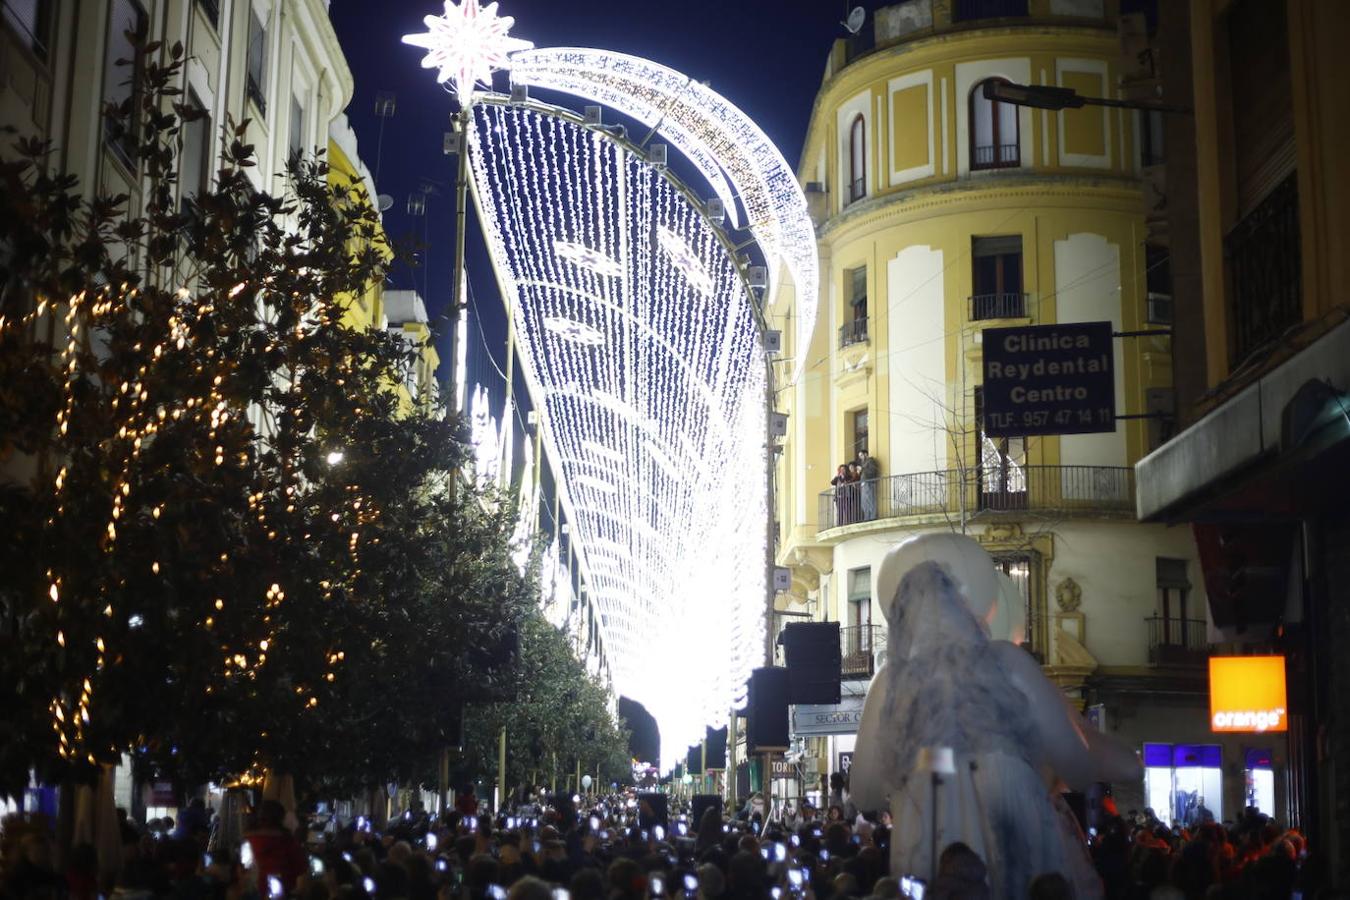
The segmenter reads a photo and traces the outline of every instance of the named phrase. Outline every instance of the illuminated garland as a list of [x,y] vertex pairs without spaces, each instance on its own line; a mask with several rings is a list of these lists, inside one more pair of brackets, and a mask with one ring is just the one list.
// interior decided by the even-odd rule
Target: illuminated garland
[[791,273],[797,297],[797,346],[793,380],[800,376],[816,320],[819,273],[815,234],[804,195],[794,173],[774,144],[744,112],[712,89],[679,72],[646,59],[603,50],[583,48],[543,48],[514,53],[510,58],[511,82],[556,90],[597,101],[656,130],[698,168],[722,202],[732,225],[741,226],[735,198],[743,202],[748,226],[766,255],[773,290],[777,289],[778,268],[783,265]]
[[[754,311],[735,263],[704,218],[656,168],[602,135],[545,113],[493,105],[474,107],[470,144],[471,182],[505,301],[512,311],[524,374],[546,424],[543,439],[559,473],[559,485],[618,691],[644,704],[660,724],[666,764],[744,701],[744,682],[762,654],[765,539],[765,363]],[[545,609],[551,621],[563,618],[572,601],[570,582],[553,546],[545,554]]]

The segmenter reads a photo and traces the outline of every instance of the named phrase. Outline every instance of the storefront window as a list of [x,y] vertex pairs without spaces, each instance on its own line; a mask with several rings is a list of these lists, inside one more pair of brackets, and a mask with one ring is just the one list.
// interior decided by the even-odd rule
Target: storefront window
[[1163,822],[1193,826],[1208,821],[1222,821],[1222,754],[1219,745],[1161,744],[1144,744],[1144,754],[1146,803]]
[[1262,748],[1248,748],[1245,753],[1245,805],[1252,807],[1269,816],[1273,816],[1275,812],[1275,796],[1273,764],[1271,750]]

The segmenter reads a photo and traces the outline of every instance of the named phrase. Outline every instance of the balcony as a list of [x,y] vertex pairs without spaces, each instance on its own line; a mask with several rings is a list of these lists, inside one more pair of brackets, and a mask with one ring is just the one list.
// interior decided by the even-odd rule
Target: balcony
[[990,472],[987,479],[978,469],[937,471],[886,476],[873,482],[860,482],[821,491],[818,500],[818,532],[873,521],[919,517],[972,520],[1027,513],[1085,517],[1134,518],[1134,469],[1126,467],[1076,466],[1010,466],[1006,472]]
[[846,680],[850,679],[869,678],[875,673],[877,652],[885,649],[887,637],[886,627],[876,625],[859,625],[840,628],[841,650],[841,677]]
[[1013,144],[983,145],[976,145],[972,149],[971,169],[981,169],[1011,168],[1020,166],[1020,148],[1018,144]]
[[1276,341],[1290,328],[1302,321],[1301,258],[1296,173],[1291,175],[1235,226],[1225,239],[1224,250],[1229,276],[1229,316],[1231,321],[1232,349],[1229,368],[1234,370],[1251,355],[1266,345]]
[[1013,292],[978,294],[970,297],[970,321],[998,319],[1019,319],[1028,317],[1028,294]]
[[839,348],[842,349],[855,344],[868,342],[868,320],[867,316],[860,316],[840,327],[839,332]]
[[1154,616],[1146,618],[1149,634],[1149,663],[1155,666],[1194,666],[1203,665],[1208,657],[1207,624],[1204,620],[1169,618]]

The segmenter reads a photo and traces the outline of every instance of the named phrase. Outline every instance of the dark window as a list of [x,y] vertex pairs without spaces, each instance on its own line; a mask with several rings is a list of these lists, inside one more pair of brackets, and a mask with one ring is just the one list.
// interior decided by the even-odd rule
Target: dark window
[[139,128],[139,111],[136,107],[141,91],[141,60],[137,48],[147,34],[147,17],[140,4],[133,0],[112,0],[104,72],[103,97],[105,109],[105,139],[127,166],[132,165]]
[[1028,13],[1028,0],[955,0],[952,10],[952,18],[954,22],[964,22],[992,18],[1026,17]]
[[1146,110],[1140,112],[1140,134],[1139,139],[1142,165],[1146,167],[1160,165],[1165,162],[1165,131],[1163,113],[1157,110]]
[[1024,437],[993,437],[985,433],[983,397],[982,388],[976,387],[974,391],[974,403],[977,428],[977,452],[976,471],[980,497],[980,508],[988,510],[1024,510],[1027,504],[1026,453],[1026,441]]
[[867,340],[868,336],[867,279],[867,270],[865,265],[845,271],[846,290],[849,298],[849,307],[845,313],[845,321],[840,330],[840,348]]
[[1149,324],[1168,325],[1172,323],[1172,287],[1170,267],[1170,253],[1167,247],[1153,244],[1145,244],[1146,282],[1146,320]]
[[291,157],[298,157],[303,151],[305,139],[304,132],[304,109],[299,98],[293,95],[291,101],[289,139],[289,149]]
[[5,23],[16,32],[22,43],[26,46],[41,60],[45,62],[48,58],[48,46],[52,16],[52,0],[0,0],[0,5]]
[[868,450],[868,431],[869,425],[867,408],[852,411],[850,415],[850,447],[849,460],[855,459],[859,451]]
[[219,28],[219,0],[196,0],[197,5],[201,10],[213,27]]
[[1022,318],[1027,315],[1025,297],[1022,284],[1022,241],[1019,235],[1008,236],[978,237],[972,239],[972,320],[1003,318]]
[[1183,559],[1156,558],[1156,575],[1158,599],[1158,614],[1162,630],[1161,641],[1164,645],[1186,645],[1187,607],[1190,585],[1187,575],[1187,561]]
[[854,119],[850,129],[849,147],[848,194],[850,203],[866,197],[866,141],[864,117],[860,114]]
[[266,29],[256,9],[251,9],[249,19],[249,34],[247,64],[247,94],[261,113],[266,114],[265,83],[267,44]]
[[971,170],[1016,167],[1020,166],[1020,129],[1018,109],[1015,105],[987,99],[982,90],[988,81],[1007,83],[1005,79],[989,79],[975,85],[971,90],[969,101],[970,164]]
[[210,185],[211,126],[209,115],[199,98],[189,89],[186,104],[202,113],[199,117],[184,121],[181,128],[182,146],[179,164],[179,181],[183,198],[206,192]]

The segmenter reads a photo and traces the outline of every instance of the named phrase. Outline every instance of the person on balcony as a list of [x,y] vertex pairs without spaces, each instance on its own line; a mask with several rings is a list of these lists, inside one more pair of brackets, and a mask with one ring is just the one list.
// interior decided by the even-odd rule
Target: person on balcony
[[839,464],[836,475],[831,480],[833,491],[833,500],[835,508],[835,526],[847,525],[851,519],[848,514],[849,504],[849,486],[851,482],[848,464]]
[[877,486],[880,473],[879,464],[864,448],[857,452],[857,464],[859,468],[862,515],[863,520],[868,521],[877,519]]

